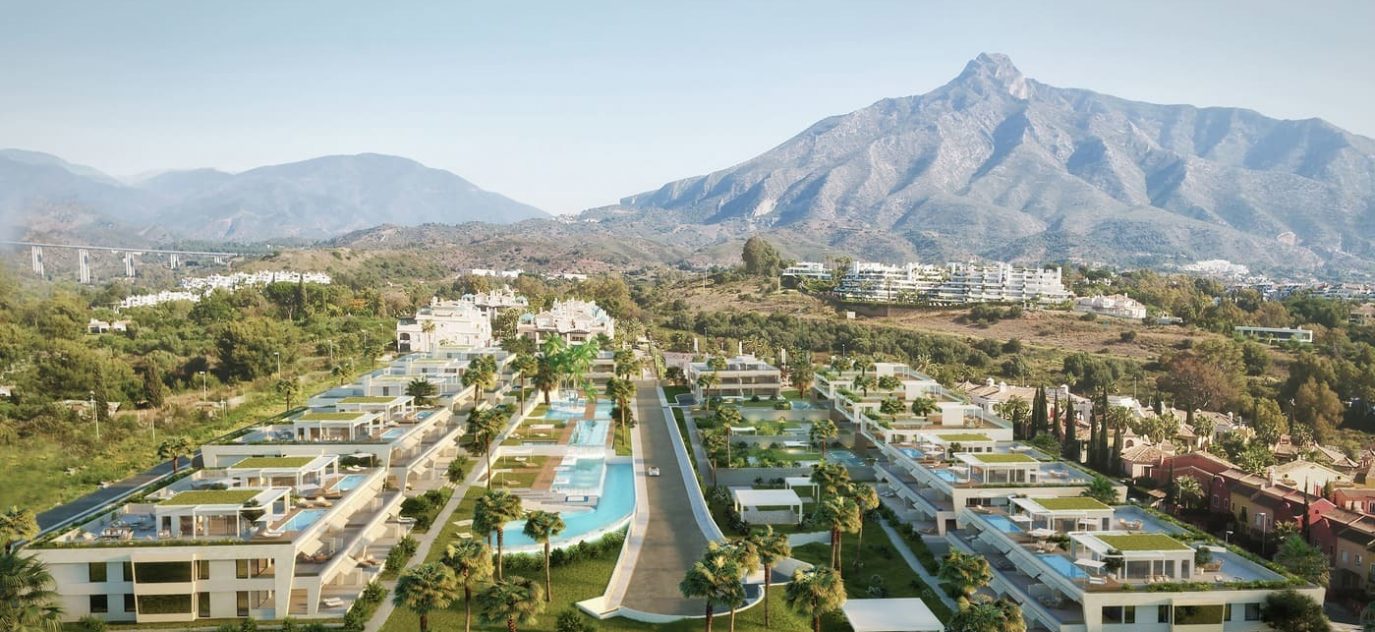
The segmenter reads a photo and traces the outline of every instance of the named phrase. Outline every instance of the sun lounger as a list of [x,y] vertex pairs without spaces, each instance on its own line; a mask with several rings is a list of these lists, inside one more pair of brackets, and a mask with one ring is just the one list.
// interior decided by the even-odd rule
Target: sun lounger
[[325,598],[321,600],[322,604],[328,607],[335,608],[341,607],[344,605],[344,601],[339,598],[329,597],[331,598]]

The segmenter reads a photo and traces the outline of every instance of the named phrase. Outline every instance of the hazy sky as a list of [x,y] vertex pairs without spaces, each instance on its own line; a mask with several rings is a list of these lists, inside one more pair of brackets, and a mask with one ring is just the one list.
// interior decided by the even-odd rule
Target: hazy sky
[[0,146],[46,151],[120,176],[170,168],[214,167],[235,170],[335,153],[381,152],[401,155],[456,172],[481,186],[555,212],[572,212],[740,162],[781,142],[824,116],[851,111],[885,97],[922,93],[947,82],[979,51],[1007,52],[1026,75],[1046,82],[1157,102],[1242,106],[1283,118],[1321,117],[1366,136],[1375,136],[1375,2],[1056,1],[1052,2],[486,2],[70,2],[0,0]]

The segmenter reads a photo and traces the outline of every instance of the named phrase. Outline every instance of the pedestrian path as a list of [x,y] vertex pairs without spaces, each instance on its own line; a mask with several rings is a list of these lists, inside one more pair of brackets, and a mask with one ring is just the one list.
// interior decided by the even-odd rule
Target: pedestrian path
[[880,524],[887,536],[904,560],[922,579],[952,612],[958,611],[958,604],[941,589],[939,580],[929,573],[899,533],[885,520],[881,520]]

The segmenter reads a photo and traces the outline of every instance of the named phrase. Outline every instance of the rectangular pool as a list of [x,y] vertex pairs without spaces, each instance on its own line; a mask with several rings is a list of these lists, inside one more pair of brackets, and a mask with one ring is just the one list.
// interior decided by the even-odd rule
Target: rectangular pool
[[1017,524],[1006,516],[998,515],[984,515],[983,518],[999,530],[1005,533],[1018,533],[1024,531]]
[[381,435],[381,439],[392,440],[402,437],[408,430],[408,428],[398,427],[386,431]]
[[571,467],[560,467],[557,473],[551,489],[559,493],[596,495],[600,492],[605,471],[605,463],[603,459],[577,459]]
[[355,489],[365,481],[368,475],[363,474],[350,474],[341,478],[336,485],[336,490],[340,492],[348,492]]
[[931,472],[937,477],[948,482],[955,483],[962,482],[964,479],[949,469],[935,469]]
[[925,453],[919,449],[907,447],[899,447],[898,450],[904,455],[913,459],[924,459]]
[[327,513],[327,509],[313,508],[315,509],[302,509],[295,514],[285,523],[278,528],[282,531],[301,531],[307,529]]
[[[635,508],[635,490],[632,463],[616,463],[606,465],[606,475],[595,507],[589,511],[565,512],[561,514],[565,524],[565,531],[551,540],[551,545],[558,547],[592,537],[600,537],[603,531],[627,520]],[[506,524],[503,528],[504,543],[508,550],[518,548],[533,548],[541,546],[523,533],[524,521],[518,520]]]
[[1055,554],[1041,554],[1037,556],[1047,565],[1061,575],[1070,579],[1083,579],[1088,577],[1087,572],[1078,567],[1069,559],[1063,556]]

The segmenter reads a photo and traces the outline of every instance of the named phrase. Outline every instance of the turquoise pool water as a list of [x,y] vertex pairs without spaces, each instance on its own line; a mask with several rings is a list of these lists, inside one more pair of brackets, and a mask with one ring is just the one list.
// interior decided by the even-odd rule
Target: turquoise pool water
[[932,470],[933,474],[939,478],[952,483],[960,482],[962,479],[952,471],[947,469],[937,469]]
[[1020,527],[1006,516],[996,515],[983,516],[985,520],[1004,533],[1015,533],[1023,531]]
[[904,455],[914,459],[920,459],[924,457],[925,453],[915,448],[905,447],[900,447],[899,450]]
[[605,446],[611,423],[608,419],[598,419],[578,421],[570,440],[570,445],[579,446]]
[[605,468],[604,459],[577,459],[572,466],[565,471],[558,471],[551,489],[555,491],[565,493],[594,493],[600,489]]
[[335,488],[341,492],[347,492],[356,488],[366,480],[368,475],[360,474],[347,475],[340,479]]
[[388,430],[381,435],[381,438],[389,440],[396,439],[404,435],[408,429],[399,427],[397,428],[393,428]]
[[1042,554],[1037,556],[1045,563],[1061,575],[1071,579],[1082,579],[1088,577],[1088,574],[1067,558],[1056,554]]
[[319,520],[329,510],[316,508],[317,509],[302,509],[294,515],[278,529],[284,531],[301,531],[309,527]]
[[841,449],[831,449],[826,452],[826,460],[840,463],[844,465],[857,467],[863,465],[863,461],[856,456],[852,451]]
[[[584,539],[591,534],[600,537],[598,532],[626,519],[634,511],[635,493],[632,465],[628,463],[614,463],[606,466],[606,474],[598,504],[591,511],[563,514],[566,529],[557,537],[551,540],[551,544],[556,547]],[[533,547],[539,544],[523,534],[524,521],[512,521],[503,527],[504,545],[509,548]]]

